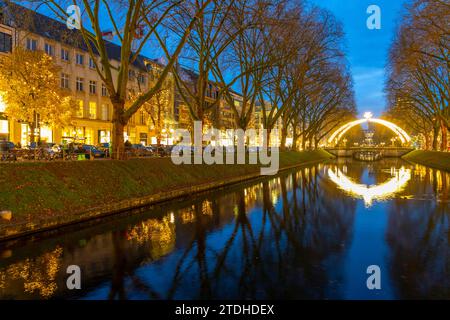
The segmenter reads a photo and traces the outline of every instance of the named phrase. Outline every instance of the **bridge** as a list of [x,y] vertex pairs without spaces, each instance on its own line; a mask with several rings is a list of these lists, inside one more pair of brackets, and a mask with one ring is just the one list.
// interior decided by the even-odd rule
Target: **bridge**
[[382,157],[401,157],[406,154],[412,151],[414,148],[406,147],[353,147],[345,148],[333,147],[331,148],[325,148],[325,150],[337,157],[353,157],[357,156],[362,153],[369,154],[378,154]]

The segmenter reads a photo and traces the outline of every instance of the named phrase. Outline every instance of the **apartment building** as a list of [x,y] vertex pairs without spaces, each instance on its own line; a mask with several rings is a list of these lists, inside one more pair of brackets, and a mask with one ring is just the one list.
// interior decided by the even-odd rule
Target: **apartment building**
[[[64,141],[91,144],[108,143],[111,139],[113,110],[106,88],[96,70],[95,65],[98,61],[92,59],[82,38],[78,31],[68,29],[65,24],[17,5],[15,14],[8,14],[8,10],[1,10],[0,15],[0,54],[10,54],[15,46],[22,46],[30,50],[40,50],[53,57],[55,62],[61,67],[61,88],[69,91],[79,105],[79,109],[69,125],[63,128],[40,125],[39,134],[42,141],[60,143]],[[161,144],[172,144],[174,128],[191,128],[192,122],[188,108],[177,89],[173,77],[170,73],[163,86],[169,93],[165,97],[162,119],[163,125],[155,125],[155,119],[148,110],[152,110],[154,101],[150,101],[137,112],[130,120],[124,131],[124,138],[132,143],[156,144],[159,136]],[[130,97],[148,89],[157,81],[165,62],[140,55],[129,69],[129,91]],[[223,130],[236,127],[233,110],[224,99],[219,97],[219,86],[212,81],[208,85],[205,95],[207,103],[214,103],[218,98],[220,102],[205,115],[206,127],[214,127]],[[12,142],[26,145],[30,143],[30,128],[27,123],[16,121],[7,115],[5,105],[0,99],[0,137],[4,137]],[[118,66],[121,58],[120,47],[112,42],[107,42],[108,55],[113,66]],[[198,75],[194,71],[181,67],[184,78],[196,86]],[[240,110],[242,106],[242,97],[239,93],[232,91],[235,106]],[[252,119],[250,127],[259,128],[259,124]],[[258,119],[258,110],[255,110],[254,118]]]
[[[89,144],[94,144],[110,142],[111,137],[113,109],[106,88],[96,70],[95,65],[98,61],[91,58],[83,41],[80,34],[76,31],[67,29],[66,25],[50,18],[22,7],[16,6],[13,13],[9,13],[8,8],[2,11],[0,18],[0,54],[10,54],[15,46],[22,46],[30,50],[40,50],[53,57],[55,62],[61,67],[61,87],[71,92],[79,105],[79,109],[69,126],[62,128],[53,128],[41,125],[39,129],[41,140],[49,142],[61,143],[65,140]],[[159,62],[140,55],[129,69],[129,93],[136,93],[147,90],[155,80],[161,67]],[[133,116],[125,130],[124,137],[132,143],[151,144],[154,133],[151,128],[148,112],[143,108]],[[5,113],[6,105],[0,100],[0,135],[5,136],[8,140],[25,145],[29,144],[30,129],[27,123],[14,121]],[[120,62],[120,46],[107,41],[107,50],[113,66],[118,66]],[[169,119],[173,118],[174,97],[173,92],[174,88],[170,88],[171,93],[167,101],[168,107],[165,117]]]

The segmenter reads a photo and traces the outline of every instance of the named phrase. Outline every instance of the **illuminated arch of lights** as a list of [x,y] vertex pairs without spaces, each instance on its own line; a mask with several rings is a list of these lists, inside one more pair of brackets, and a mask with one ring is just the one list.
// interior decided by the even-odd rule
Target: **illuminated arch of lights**
[[363,199],[367,207],[371,206],[374,199],[382,200],[388,198],[394,194],[401,191],[411,178],[411,170],[401,167],[399,170],[391,169],[391,174],[393,177],[387,181],[381,184],[373,186],[369,186],[362,184],[357,184],[347,177],[341,170],[337,169],[334,171],[330,168],[328,171],[328,175],[331,180],[343,190],[355,196]]
[[328,140],[328,144],[332,144],[334,142],[336,145],[340,140],[346,133],[347,131],[356,126],[366,122],[371,122],[375,123],[380,124],[388,128],[394,132],[403,144],[407,143],[411,141],[411,137],[401,128],[395,124],[391,122],[382,119],[372,118],[372,114],[370,112],[366,112],[363,119],[356,120],[348,123],[344,125],[339,128],[332,134]]

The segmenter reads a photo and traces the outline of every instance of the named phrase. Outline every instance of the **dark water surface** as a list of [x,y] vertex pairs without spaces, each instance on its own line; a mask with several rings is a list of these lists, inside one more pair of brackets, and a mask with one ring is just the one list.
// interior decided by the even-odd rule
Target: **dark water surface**
[[[387,159],[375,162],[359,162],[343,159],[283,173],[277,176],[231,187],[170,204],[127,214],[90,226],[77,226],[59,233],[45,235],[38,238],[0,244],[0,299],[60,298],[81,299],[251,299],[255,298],[268,299],[371,299],[450,298],[450,226],[450,175],[441,171],[413,165],[398,159]],[[68,290],[66,286],[68,265],[78,265],[81,269],[82,290]],[[378,265],[381,271],[381,290],[368,290],[366,283],[369,265]]]

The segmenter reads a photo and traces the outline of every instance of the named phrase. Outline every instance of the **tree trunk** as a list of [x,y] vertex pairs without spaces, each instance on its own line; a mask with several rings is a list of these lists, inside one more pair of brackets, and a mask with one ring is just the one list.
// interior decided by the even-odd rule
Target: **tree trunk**
[[293,150],[298,151],[298,143],[299,135],[295,133],[295,130],[293,134],[293,139],[292,146]]
[[112,119],[113,124],[112,143],[112,152],[111,157],[112,159],[121,160],[125,159],[124,130],[127,124],[128,119],[124,119],[123,115],[125,108],[125,102],[119,101],[121,100],[116,100],[113,104],[114,109],[113,114],[113,121]]
[[281,150],[286,150],[287,131],[287,127],[286,129],[285,126],[283,126],[281,132],[280,151]]
[[437,151],[438,147],[438,142],[437,140],[439,132],[439,129],[436,125],[433,129],[433,136],[432,149],[436,151]]
[[447,128],[444,124],[443,124],[441,124],[441,151],[442,151],[446,152],[448,148]]
[[[267,148],[270,148],[271,144],[271,134],[272,128],[267,128],[266,131],[266,135],[265,140],[267,144],[266,145]],[[264,145],[263,146],[264,148]]]
[[430,141],[431,143],[430,135],[428,134],[424,134],[425,142],[425,148],[426,150],[430,150]]
[[125,159],[124,133],[124,131],[125,125],[119,121],[114,121],[113,124],[113,129],[112,150],[112,156],[111,154],[112,159],[121,160]]

